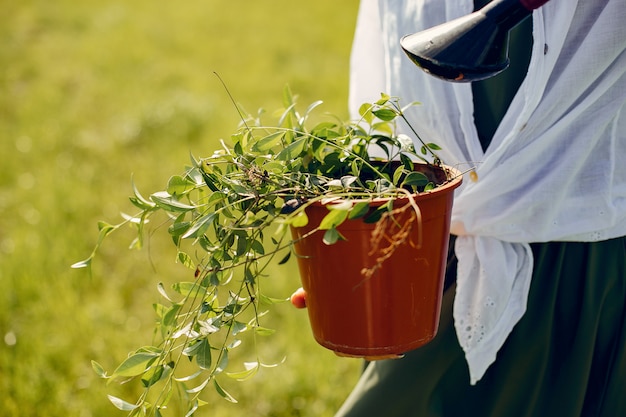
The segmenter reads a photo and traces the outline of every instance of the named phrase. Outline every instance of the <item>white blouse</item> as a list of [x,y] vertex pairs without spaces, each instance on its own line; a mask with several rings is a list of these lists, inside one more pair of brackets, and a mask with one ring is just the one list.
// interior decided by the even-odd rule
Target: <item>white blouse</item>
[[400,97],[403,104],[419,100],[423,105],[408,110],[408,116],[421,137],[441,145],[443,161],[462,170],[475,167],[479,181],[466,180],[455,196],[451,232],[459,236],[455,248],[458,259],[457,290],[454,306],[455,328],[469,366],[471,383],[475,384],[495,360],[497,352],[525,311],[534,260],[528,242],[567,241],[599,241],[626,235],[626,0],[552,0],[533,12],[533,49],[527,75],[499,126],[486,152],[482,150],[474,123],[471,84],[442,81],[423,72],[406,57],[399,44],[400,37],[472,12],[474,0],[361,0],[351,59],[350,108],[355,116],[359,103],[377,100],[381,92]]

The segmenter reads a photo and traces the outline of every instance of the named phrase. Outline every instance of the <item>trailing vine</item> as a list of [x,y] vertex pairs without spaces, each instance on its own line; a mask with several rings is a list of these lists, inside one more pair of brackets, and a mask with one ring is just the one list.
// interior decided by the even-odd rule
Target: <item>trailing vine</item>
[[[132,226],[138,234],[130,247],[142,248],[152,218],[163,215],[168,225],[167,231],[174,244],[177,261],[189,270],[188,278],[167,289],[161,282],[156,285],[162,301],[154,305],[157,337],[155,343],[137,348],[110,373],[94,360],[93,367],[99,376],[111,382],[137,381],[143,388],[142,394],[132,401],[109,395],[112,404],[134,416],[160,416],[175,395],[184,403],[188,416],[207,403],[203,396],[210,386],[227,401],[237,401],[220,383],[223,377],[242,381],[253,376],[263,367],[276,366],[260,361],[234,363],[230,360],[243,342],[242,334],[251,334],[252,341],[275,332],[261,324],[269,306],[282,301],[267,296],[264,287],[270,282],[264,274],[270,265],[286,263],[291,256],[293,242],[287,230],[308,224],[305,207],[318,201],[332,204],[333,208],[314,231],[323,230],[325,243],[332,244],[342,238],[337,226],[347,219],[363,217],[367,221],[390,220],[394,217],[393,207],[385,204],[375,211],[368,210],[368,201],[382,197],[398,197],[431,190],[450,178],[431,178],[413,168],[416,160],[441,166],[437,145],[424,142],[413,129],[413,138],[395,133],[397,120],[406,120],[398,99],[385,95],[375,102],[360,106],[360,120],[346,123],[332,117],[308,127],[311,116],[322,103],[316,101],[300,114],[290,90],[286,89],[284,107],[274,124],[265,124],[259,116],[246,116],[228,143],[224,141],[209,157],[193,158],[182,173],[171,177],[164,189],[144,197],[133,184],[130,200],[138,211],[134,216],[125,215],[119,224],[99,223],[99,236],[92,255],[72,267],[89,267],[106,236],[124,226]],[[374,146],[385,154],[381,160],[371,159],[369,152]],[[376,244],[382,248],[384,237],[381,233]],[[420,143],[419,151],[414,150],[413,139]],[[393,242],[384,249],[393,251]],[[382,252],[380,262],[388,255]]]

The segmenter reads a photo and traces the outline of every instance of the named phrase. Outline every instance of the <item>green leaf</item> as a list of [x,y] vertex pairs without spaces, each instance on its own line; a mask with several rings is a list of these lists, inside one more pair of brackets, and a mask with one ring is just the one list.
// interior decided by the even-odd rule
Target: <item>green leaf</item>
[[142,385],[147,388],[155,384],[166,377],[171,372],[171,368],[168,365],[164,364],[163,365],[151,368],[145,373],[141,379]]
[[101,378],[105,378],[104,379],[108,378],[108,376],[106,372],[102,366],[97,362],[92,360],[91,362],[92,368],[97,375]]
[[97,224],[98,228],[99,231],[105,233],[105,235],[110,233],[111,231],[115,229],[115,226],[103,221],[99,221]]
[[240,142],[236,142],[232,148],[235,154],[239,156],[243,155],[243,150],[242,143]]
[[323,242],[328,245],[331,245],[336,243],[337,241],[342,240],[347,240],[344,236],[340,234],[338,230],[334,228],[331,228],[324,233]]
[[305,111],[303,118],[303,121],[308,118],[308,117],[313,110],[320,105],[324,103],[322,102],[324,101],[318,100],[309,105]]
[[184,177],[178,175],[170,177],[167,187],[167,192],[172,195],[182,195],[195,188],[196,184],[186,178],[182,178]]
[[289,299],[284,299],[274,298],[267,296],[263,294],[259,294],[259,301],[263,304],[268,305],[272,305],[286,302]]
[[319,228],[322,230],[326,230],[333,229],[345,221],[348,216],[348,211],[342,210],[330,210],[322,220],[320,223]]
[[167,327],[172,326],[176,324],[176,319],[179,309],[180,311],[181,305],[179,304],[173,304],[164,314],[162,320],[162,325]]
[[108,397],[111,402],[114,406],[120,410],[125,411],[131,411],[137,408],[138,406],[139,405],[132,404],[125,401],[117,397],[110,395],[108,395]]
[[[228,304],[223,308],[223,312],[229,315],[234,315],[242,309],[243,305],[238,303],[237,299],[233,299],[228,302]],[[248,275],[250,274],[249,270],[246,270]],[[250,277],[246,279],[250,280]]]
[[254,331],[257,335],[262,336],[268,336],[274,334],[276,331],[273,329],[267,328],[260,326],[256,326],[255,328],[254,326]]
[[262,255],[266,254],[265,253],[265,250],[263,245],[261,241],[257,240],[255,240],[251,245],[251,250],[256,253]]
[[160,355],[162,352],[163,351],[159,348],[154,346],[144,346],[138,349],[137,349],[136,353],[144,352],[151,353],[156,355]]
[[369,203],[367,202],[360,202],[355,204],[351,210],[350,210],[348,218],[351,219],[356,219],[364,216],[369,210]]
[[236,255],[241,256],[245,255],[248,251],[248,242],[247,238],[248,236],[246,232],[242,230],[238,230],[234,232],[237,237]]
[[231,332],[234,337],[236,335],[247,330],[248,328],[247,324],[238,321],[234,321],[232,324]]
[[284,164],[279,162],[270,160],[262,165],[262,168],[270,173],[277,174],[282,174],[284,170]]
[[[212,378],[208,377],[210,378],[205,379],[201,384],[195,387],[190,389],[186,389],[186,392],[190,394],[196,394],[204,390],[204,389],[210,380]],[[189,412],[188,415],[190,415]]]
[[184,348],[182,353],[186,356],[191,357],[195,356],[202,345],[201,344],[202,340],[198,340],[200,341],[193,342]]
[[294,103],[294,99],[293,94],[288,84],[283,87],[283,104],[286,108]]
[[392,180],[393,184],[399,184],[400,179],[402,175],[405,171],[403,166],[400,166],[394,171]]
[[282,265],[286,263],[287,263],[291,256],[291,251],[288,251],[284,257],[278,262],[278,265]]
[[418,172],[415,172],[415,171],[408,174],[403,183],[403,184],[407,186],[411,186],[420,187],[426,185],[429,181],[425,174]]
[[[404,154],[400,154],[400,157],[402,164],[407,171],[413,171],[414,169],[414,164],[412,160],[406,155]],[[394,184],[398,184],[396,181]]]
[[71,268],[75,269],[86,268],[90,266],[92,261],[92,257],[86,259],[75,263],[71,265]]
[[307,141],[307,137],[303,137],[296,140],[287,146],[277,155],[277,159],[282,160],[290,160],[294,159],[299,156],[302,152]]
[[285,132],[279,131],[266,136],[258,140],[252,147],[253,151],[260,152],[266,152],[270,150],[281,143],[282,139],[284,138]]
[[353,202],[348,200],[340,200],[337,202],[330,203],[326,206],[328,210],[337,210],[350,211],[353,207]]
[[249,188],[247,184],[243,184],[238,182],[232,181],[228,182],[228,187],[233,190],[232,191],[238,195],[242,196],[246,196],[252,194],[252,188]]
[[391,98],[392,97],[385,93],[381,93],[381,97],[376,103],[376,104],[381,105],[385,105]]
[[397,116],[397,112],[391,109],[385,108],[380,108],[382,109],[377,109],[372,112],[375,116],[384,121],[390,121],[394,120]]
[[299,212],[296,216],[290,218],[290,224],[294,227],[303,227],[307,225],[308,223],[308,217],[304,211]]
[[250,378],[255,375],[258,371],[260,367],[258,362],[244,362],[244,366],[245,370],[237,372],[229,372],[225,374],[230,377],[239,381],[244,381]]
[[200,218],[195,220],[191,226],[182,236],[183,239],[190,238],[195,238],[203,235],[215,218],[216,214],[214,211]]
[[[238,339],[234,339],[227,347],[229,349],[233,349],[241,345],[242,343],[242,341]],[[219,368],[223,369],[225,368],[221,368],[221,365],[216,368],[220,369]],[[228,352],[227,350],[222,352],[224,353],[224,354]],[[220,360],[220,364],[224,361],[222,360],[221,362]]]
[[216,379],[213,379],[214,385],[216,390],[218,394],[228,401],[233,403],[237,403],[237,400],[220,386]]
[[206,404],[207,403],[197,399],[191,403],[191,406],[188,411],[185,415],[184,417],[192,417],[199,407]]
[[177,218],[175,222],[171,224],[168,228],[168,232],[177,242],[181,235],[188,231],[190,227],[190,222],[184,221],[184,213]]
[[153,200],[155,204],[167,211],[179,212],[182,211],[189,211],[194,209],[197,207],[183,203],[179,201],[173,196],[166,192],[162,191],[151,195],[151,199]]
[[159,353],[141,351],[133,354],[123,361],[114,372],[112,376],[115,377],[133,377],[144,373],[149,366],[159,357]]
[[359,108],[358,112],[365,122],[369,123],[368,124],[372,122],[373,118],[372,111],[371,113],[372,105],[369,103],[363,103]]
[[[221,353],[221,357],[218,364],[215,368],[214,370],[214,374],[218,374],[223,372],[226,368],[228,365],[229,356],[228,353],[228,349],[222,349]],[[228,346],[229,349],[237,346],[237,343],[241,343],[239,342],[241,341],[235,340]]]
[[177,377],[179,378],[174,377],[173,379],[178,382],[186,382],[190,381],[194,379],[203,373],[202,369],[197,371],[193,373],[193,374],[182,377]]
[[105,222],[100,221],[98,224],[99,233],[97,242],[96,247],[100,245],[108,235],[118,228]]
[[[143,221],[142,217],[138,217],[132,216],[129,215],[124,213],[120,213],[124,220],[130,222],[128,223],[137,224],[141,224],[142,220]],[[145,222],[147,223],[148,221],[146,220]]]
[[164,305],[160,303],[153,303],[153,310],[154,308],[156,315],[157,313],[157,317],[162,319],[162,318],[167,310],[167,307]]
[[178,261],[182,264],[188,268],[192,269],[196,268],[195,264],[191,257],[186,253],[181,251],[179,251],[177,255]]
[[152,202],[143,197],[138,190],[134,182],[131,177],[131,183],[134,196],[130,198],[131,203],[142,210],[149,210],[155,207],[155,203]]
[[172,284],[172,288],[173,290],[184,296],[189,296],[198,292],[201,294],[205,294],[207,292],[207,288],[197,284],[193,282],[180,282]]
[[244,276],[243,282],[250,284],[255,285],[257,276],[255,273],[254,274],[250,268],[251,267],[246,267],[243,274]]
[[201,173],[205,183],[210,190],[214,192],[216,192],[220,191],[220,188],[215,184],[219,184],[219,180],[217,179],[216,175],[206,172],[205,169],[201,169]]
[[218,332],[221,328],[222,322],[215,317],[212,317],[211,319],[198,321],[200,328],[199,330],[201,334],[210,334]]
[[162,282],[161,282],[157,284],[157,289],[160,294],[167,300],[171,302],[173,302],[173,301],[169,296],[165,290],[164,286]]
[[418,106],[422,104],[422,103],[418,101],[414,101],[402,107],[401,111],[404,113],[406,110],[412,107]]
[[198,366],[202,369],[210,370],[212,362],[211,351],[211,346],[206,338],[201,341],[199,346],[196,352],[196,359]]
[[388,207],[387,207],[383,205],[377,208],[371,213],[365,217],[363,221],[368,224],[375,223],[381,218],[384,212],[389,210]]

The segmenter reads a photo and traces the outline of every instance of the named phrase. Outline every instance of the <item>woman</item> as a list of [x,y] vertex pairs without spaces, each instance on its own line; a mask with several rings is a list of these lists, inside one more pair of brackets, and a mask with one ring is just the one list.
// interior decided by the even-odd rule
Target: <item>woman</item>
[[355,113],[359,103],[374,100],[382,91],[401,98],[403,102],[419,101],[423,103],[408,114],[420,134],[445,148],[440,154],[447,164],[476,169],[478,181],[469,181],[456,193],[451,232],[456,235],[455,250],[447,274],[453,284],[446,290],[439,333],[435,340],[397,360],[371,362],[337,417],[365,416],[626,416],[626,24],[626,0],[551,0],[513,31],[510,55],[513,66],[492,80],[475,83],[450,83],[431,77],[414,66],[399,48],[400,37],[470,13],[477,6],[470,0],[364,0],[360,7],[353,49],[350,104]]

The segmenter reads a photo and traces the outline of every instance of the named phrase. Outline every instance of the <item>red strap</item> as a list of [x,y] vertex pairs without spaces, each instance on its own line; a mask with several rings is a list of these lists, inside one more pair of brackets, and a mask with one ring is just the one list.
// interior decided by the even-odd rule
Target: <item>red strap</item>
[[520,0],[521,5],[526,9],[531,11],[540,7],[549,1],[550,0]]

